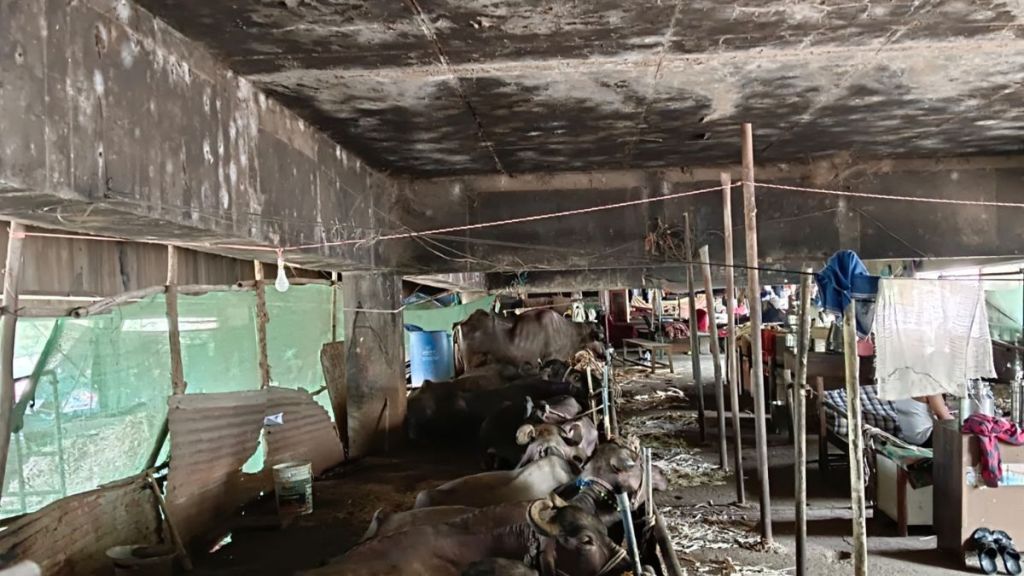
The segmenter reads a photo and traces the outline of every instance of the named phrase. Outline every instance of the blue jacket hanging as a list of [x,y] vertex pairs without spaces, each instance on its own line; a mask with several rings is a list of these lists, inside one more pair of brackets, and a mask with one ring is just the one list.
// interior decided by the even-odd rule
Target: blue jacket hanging
[[878,277],[870,275],[867,269],[857,254],[849,249],[835,253],[828,261],[825,267],[814,276],[818,289],[818,298],[819,306],[838,317],[842,317],[844,311],[852,299],[859,300],[856,311],[857,335],[864,338],[870,333],[874,314],[874,301],[878,288]]

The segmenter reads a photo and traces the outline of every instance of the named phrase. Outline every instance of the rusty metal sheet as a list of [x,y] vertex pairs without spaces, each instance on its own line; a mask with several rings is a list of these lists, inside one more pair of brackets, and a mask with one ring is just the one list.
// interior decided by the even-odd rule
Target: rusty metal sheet
[[133,477],[98,489],[64,498],[13,522],[0,533],[0,554],[11,554],[16,560],[34,560],[47,576],[74,576],[111,573],[111,566],[104,553],[110,547],[129,544],[155,544],[160,542],[161,534],[160,519],[154,495],[143,477]]
[[308,460],[312,463],[314,474],[318,474],[344,461],[344,451],[337,431],[327,412],[314,399],[307,391],[272,387],[268,389],[267,415],[282,413],[283,424],[266,426],[265,431],[267,446],[267,467],[283,462]]
[[176,395],[169,399],[169,424],[171,448],[171,461],[167,489],[167,502],[170,514],[184,540],[189,541],[205,533],[262,490],[269,489],[269,476],[262,475],[258,478],[243,478],[242,467],[257,449],[267,405],[266,391]]
[[348,446],[347,429],[347,400],[346,343],[342,341],[325,343],[321,349],[321,363],[327,389],[330,396],[334,418],[343,446]]

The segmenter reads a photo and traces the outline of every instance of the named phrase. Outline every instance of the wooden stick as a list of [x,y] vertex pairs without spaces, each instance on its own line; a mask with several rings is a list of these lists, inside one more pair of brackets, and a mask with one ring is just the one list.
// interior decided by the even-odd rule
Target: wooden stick
[[665,522],[659,510],[655,514],[655,535],[660,548],[662,557],[665,561],[667,571],[669,576],[684,576],[684,572],[669,536]]
[[73,310],[71,316],[77,318],[83,318],[107,312],[120,305],[150,297],[165,291],[166,286],[154,286],[122,293]]
[[258,345],[258,356],[262,390],[270,387],[270,369],[267,352],[267,324],[269,320],[266,303],[264,268],[262,262],[256,260],[254,264],[255,281],[257,302],[256,307],[257,313],[256,322]]
[[795,498],[796,546],[796,576],[806,576],[807,503],[806,428],[806,404],[808,353],[810,345],[810,326],[811,322],[810,301],[812,272],[809,268],[801,283],[800,317],[797,347],[797,356],[796,379],[793,392],[794,406],[795,466]]
[[602,376],[602,389],[601,393],[603,406],[603,413],[602,417],[604,430],[606,439],[611,440],[614,436],[611,428],[610,387],[608,375],[608,367],[606,362]]
[[855,576],[865,576],[867,572],[867,548],[866,533],[862,414],[859,390],[859,359],[857,353],[856,314],[856,303],[852,299],[843,314],[844,357],[845,361],[845,379],[847,395],[849,434],[849,459],[852,507],[853,511],[853,544],[854,550],[853,559]]
[[193,565],[190,557],[168,511],[163,495],[155,479],[151,473],[147,473],[146,478],[157,502],[159,508],[164,518],[170,534],[172,542],[180,559],[183,568],[187,571],[192,571]]
[[721,357],[717,335],[717,329],[713,321],[713,285],[710,265],[709,248],[705,245],[699,251],[702,268],[708,312],[710,320],[709,331],[713,332],[710,339],[710,345],[714,364],[715,394],[718,425],[718,437],[720,466],[723,470],[728,471],[727,439],[724,394],[723,378],[721,362]]
[[[0,493],[3,488],[11,439],[13,410],[16,392],[14,382],[14,363],[17,315],[5,312],[0,319]],[[9,226],[9,234],[3,284],[2,304],[4,311],[17,311],[19,305],[18,293],[25,229],[21,223],[10,221]]]
[[757,241],[756,204],[754,182],[754,166],[752,126],[745,122],[742,127],[742,153],[746,251],[746,263],[748,267],[748,295],[750,300],[752,389],[755,407],[755,425],[758,471],[760,483],[760,504],[762,536],[767,545],[773,542],[771,520],[770,486],[768,466],[765,397],[763,375],[761,311],[758,250]]
[[180,336],[178,301],[177,295],[178,255],[177,249],[173,246],[168,246],[167,254],[168,258],[166,293],[165,297],[171,368],[172,394],[184,394],[186,387],[183,371],[182,354]]
[[[595,413],[594,395],[594,391],[593,387],[592,378],[591,368],[588,366],[586,370],[586,378],[588,389],[588,399],[590,406],[590,411]],[[596,419],[596,412],[595,417]]]
[[685,248],[687,264],[687,289],[689,294],[688,299],[692,373],[697,390],[698,400],[698,412],[699,438],[701,443],[706,443],[705,403],[703,384],[701,374],[699,336],[699,326],[697,321],[696,304],[694,288],[694,270],[692,262],[693,251],[689,213],[684,215],[685,241]]
[[632,513],[630,499],[626,492],[618,492],[616,497],[621,518],[623,524],[630,557],[632,561],[634,574],[639,575],[643,574],[635,528],[632,517]]
[[338,293],[338,272],[331,272],[331,341],[336,343],[337,339],[338,329],[337,323]]
[[731,416],[734,440],[734,465],[737,502],[743,505],[746,501],[742,451],[742,435],[739,402],[740,375],[738,364],[736,339],[735,306],[736,291],[735,286],[733,232],[731,197],[732,184],[730,174],[723,172],[720,176],[723,192],[723,212],[724,224],[723,228],[726,272],[727,342],[727,361]]

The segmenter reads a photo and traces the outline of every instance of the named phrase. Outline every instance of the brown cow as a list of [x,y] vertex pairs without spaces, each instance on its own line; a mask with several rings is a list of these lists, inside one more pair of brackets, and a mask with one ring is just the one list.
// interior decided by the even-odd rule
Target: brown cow
[[479,309],[457,326],[461,333],[463,359],[467,370],[490,364],[502,364],[519,367],[527,364],[540,365],[550,360],[569,361],[576,352],[582,349],[590,349],[598,358],[603,358],[604,352],[599,329],[593,324],[575,323],[549,309],[539,309],[525,312],[514,318],[504,318]]

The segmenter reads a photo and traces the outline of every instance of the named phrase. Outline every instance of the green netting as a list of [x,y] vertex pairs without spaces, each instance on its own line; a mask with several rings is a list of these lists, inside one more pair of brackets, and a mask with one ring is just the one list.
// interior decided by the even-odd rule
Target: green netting
[[1008,342],[1021,342],[1022,313],[1022,301],[1024,297],[1021,286],[1001,286],[997,288],[985,289],[986,300],[991,337]]
[[[17,327],[15,371],[19,398],[27,397],[26,385],[31,374],[36,373],[35,403],[24,411],[24,428],[13,436],[0,510],[0,518],[33,511],[61,497],[81,492],[142,471],[166,416],[167,398],[171,390],[166,308],[163,294],[120,307],[107,314],[83,319],[20,319]],[[260,387],[255,316],[256,298],[254,292],[214,292],[202,296],[179,296],[179,324],[184,374],[189,393],[255,390]],[[293,287],[285,294],[268,287],[268,354],[272,379],[277,385],[314,390],[323,385],[319,348],[330,339],[330,286]],[[258,450],[243,470],[257,473],[263,466],[263,450]],[[316,397],[330,411],[326,392]],[[338,338],[343,326],[339,304]]]

